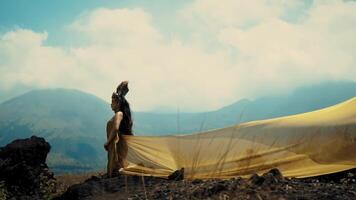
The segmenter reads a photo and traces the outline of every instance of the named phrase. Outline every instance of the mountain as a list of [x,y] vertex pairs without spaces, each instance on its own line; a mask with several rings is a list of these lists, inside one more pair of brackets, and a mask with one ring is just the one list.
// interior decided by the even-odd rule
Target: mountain
[[[77,90],[63,89],[48,89],[44,90],[35,90],[9,100],[0,104],[0,147],[17,138],[25,138],[34,135],[44,137],[52,146],[47,162],[54,172],[69,171],[86,171],[99,168],[104,169],[106,164],[106,153],[103,147],[106,137],[105,129],[107,120],[111,118],[112,112],[108,103],[97,97]],[[183,134],[224,127],[237,123],[301,113],[315,110],[333,105],[356,96],[356,82],[329,82],[311,86],[298,88],[287,95],[261,97],[254,100],[243,99],[215,111],[196,113],[187,113],[165,114],[145,112],[133,112],[134,130],[135,135],[146,135]]]
[[[59,170],[67,168],[72,169],[88,169],[94,167],[98,167],[105,163],[106,156],[102,146],[106,138],[105,130],[106,122],[111,116],[110,108],[106,102],[92,95],[77,90],[59,89],[51,89],[49,90],[38,90],[27,93],[0,104],[0,146],[4,145],[16,138],[23,138],[35,135],[43,137],[50,142],[52,148],[48,160],[49,166],[54,166]],[[94,160],[98,162],[92,162]]]
[[224,127],[237,123],[271,118],[302,113],[319,109],[334,105],[341,102],[356,96],[356,82],[346,81],[338,82],[326,82],[310,86],[300,87],[286,95],[260,97],[254,100],[242,99],[232,104],[212,112],[196,113],[159,114],[145,113],[140,113],[135,115],[136,133],[148,133],[157,135],[171,133],[175,134],[180,133],[188,133]]
[[[320,84],[311,86],[307,86],[298,88],[288,95],[262,97],[250,102],[245,108],[242,119],[243,122],[254,120],[266,119],[289,115],[302,113],[320,109],[334,105],[356,96],[356,82],[348,82],[327,82]],[[231,107],[235,107],[239,105],[232,104],[227,110],[231,110]]]

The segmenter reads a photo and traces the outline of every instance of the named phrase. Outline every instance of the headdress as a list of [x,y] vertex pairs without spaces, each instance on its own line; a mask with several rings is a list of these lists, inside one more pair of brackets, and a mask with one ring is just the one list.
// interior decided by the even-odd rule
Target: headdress
[[125,96],[128,92],[129,91],[128,86],[128,81],[122,81],[118,86],[116,90],[116,92],[114,92],[112,96],[118,98],[124,98]]

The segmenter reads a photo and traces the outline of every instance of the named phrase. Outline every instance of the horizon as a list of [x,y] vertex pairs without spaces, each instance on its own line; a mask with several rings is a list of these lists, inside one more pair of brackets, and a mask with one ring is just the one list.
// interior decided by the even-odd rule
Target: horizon
[[278,1],[226,1],[223,6],[218,0],[199,0],[166,2],[162,0],[149,3],[141,0],[129,1],[78,1],[74,2],[67,0],[58,2],[13,0],[0,2],[0,102],[35,89],[54,88],[73,88],[99,97],[109,103],[112,92],[121,81],[128,80],[130,91],[127,98],[136,109],[145,112],[202,112],[216,110],[244,98],[251,99],[272,95],[282,95],[301,87],[331,81],[356,81],[356,40],[354,36],[356,32],[356,1],[317,1],[310,0],[282,2]]
[[[166,114],[188,113],[195,114],[211,112],[214,112],[233,105],[242,101],[246,100],[252,102],[260,99],[267,98],[273,98],[280,97],[285,98],[291,95],[295,95],[295,92],[306,89],[309,90],[320,87],[325,87],[325,85],[330,85],[349,84],[351,83],[356,84],[356,81],[349,81],[345,80],[343,81],[328,81],[310,85],[306,85],[298,87],[291,91],[285,93],[281,93],[277,95],[271,95],[259,96],[255,98],[245,98],[237,99],[230,104],[223,105],[213,110],[191,111],[192,112],[186,111],[180,111],[178,106],[174,111],[172,108],[164,109],[166,108],[161,108],[153,110],[142,111],[140,110],[132,109],[132,104],[130,104],[133,112],[143,113]],[[39,89],[32,89],[23,93],[5,100],[0,101],[0,105],[7,102],[27,94],[35,92],[48,91],[54,91],[58,90],[67,91],[73,91],[87,95],[89,95],[102,101],[108,104],[109,107],[110,102],[106,101],[100,97],[92,93],[88,92],[75,88],[41,88]],[[353,97],[346,100],[348,100],[356,97],[356,96]],[[335,105],[337,104],[332,104]]]

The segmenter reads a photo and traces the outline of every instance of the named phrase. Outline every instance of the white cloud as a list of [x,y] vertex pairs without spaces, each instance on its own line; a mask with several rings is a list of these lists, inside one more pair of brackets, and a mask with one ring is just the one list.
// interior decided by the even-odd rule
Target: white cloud
[[[187,7],[181,12],[190,17],[193,30],[201,33],[203,38],[206,32],[214,33],[218,42],[225,49],[236,51],[238,55],[234,59],[234,67],[239,74],[243,74],[246,76],[240,76],[241,81],[250,87],[250,91],[244,95],[259,95],[273,91],[284,91],[302,84],[306,84],[328,79],[356,79],[356,60],[353,55],[356,50],[356,11],[356,2],[326,1],[315,2],[310,9],[301,11],[305,17],[298,23],[289,22],[282,19],[287,11],[302,7],[300,1],[291,1],[287,4],[282,1],[228,1],[223,3],[219,1],[211,0],[203,1],[199,0]],[[215,25],[210,29],[202,28],[194,24],[200,24],[201,20]],[[256,22],[247,27],[243,25],[252,21]]]
[[[355,3],[334,2],[328,3],[315,3],[300,23],[290,23],[279,19],[289,9],[300,5],[296,1],[286,4],[281,1],[227,1],[223,4],[219,1],[210,0],[204,1],[199,0],[187,6],[179,13],[184,14],[189,21],[189,25],[195,27],[191,34],[198,40],[194,42],[187,42],[179,38],[167,39],[152,23],[153,19],[151,15],[142,9],[109,9],[101,8],[82,15],[69,24],[69,32],[87,41],[85,45],[68,49],[43,44],[47,37],[47,33],[37,33],[30,30],[19,29],[3,34],[0,40],[0,89],[9,88],[19,83],[36,87],[68,87],[80,89],[97,95],[108,101],[112,92],[121,80],[130,80],[130,92],[128,96],[134,110],[150,110],[160,107],[178,107],[184,111],[199,111],[215,109],[245,97],[263,94],[270,88],[275,91],[282,91],[306,83],[316,82],[325,79],[347,79],[356,80],[355,41],[356,30],[355,21]],[[207,38],[216,41],[217,47],[206,49]]]
[[291,1],[279,0],[226,0],[222,1],[214,0],[197,0],[190,4],[189,4],[179,12],[181,18],[193,27],[205,30],[206,31],[216,31],[221,28],[228,27],[246,28],[273,18],[277,18],[283,16],[292,9],[301,7],[304,3],[300,0],[296,1],[290,0]]
[[88,38],[92,44],[99,45],[112,46],[135,45],[139,42],[155,42],[162,39],[160,33],[151,25],[152,17],[143,10],[138,8],[132,9],[109,9],[101,8],[89,13],[82,15],[71,24],[68,28],[73,30],[78,31],[84,36]]
[[17,83],[28,85],[28,84],[36,86],[46,86],[49,82],[53,82],[53,80],[48,80],[53,77],[53,75],[60,66],[58,66],[59,61],[63,62],[63,52],[59,49],[42,46],[42,42],[47,39],[47,33],[36,33],[30,30],[19,29],[17,30],[8,32],[1,37],[0,44],[0,56],[2,61],[0,65],[0,71],[2,75],[0,82],[3,88],[8,88]]
[[[83,16],[71,25],[71,31],[77,31],[89,38],[89,43],[83,47],[67,50],[57,47],[50,47],[43,45],[44,38],[36,43],[33,43],[25,53],[16,55],[18,68],[23,76],[13,77],[11,70],[3,75],[9,84],[10,79],[14,82],[25,82],[36,86],[63,87],[73,87],[93,93],[109,101],[112,92],[120,81],[129,79],[131,90],[128,96],[135,110],[149,110],[159,107],[178,106],[183,110],[205,110],[223,106],[225,101],[232,102],[236,98],[229,94],[234,91],[236,83],[224,53],[218,50],[208,54],[201,47],[183,43],[178,38],[171,41],[165,41],[160,33],[156,31],[150,22],[150,15],[139,9],[130,10],[126,9],[111,10],[107,9],[101,9]],[[41,34],[28,31],[34,38]],[[14,61],[4,63],[7,69]],[[136,28],[129,26],[128,22],[133,23]],[[9,49],[2,49],[1,54],[5,53]],[[16,30],[17,34],[25,30]],[[96,25],[101,22],[105,25]],[[20,34],[16,37],[25,37]]]

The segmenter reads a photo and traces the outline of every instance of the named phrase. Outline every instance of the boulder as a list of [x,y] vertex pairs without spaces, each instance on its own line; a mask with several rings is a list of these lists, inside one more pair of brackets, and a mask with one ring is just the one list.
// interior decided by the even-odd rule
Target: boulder
[[48,198],[55,190],[55,180],[52,172],[48,168],[46,161],[46,157],[50,150],[50,145],[43,138],[32,136],[31,138],[23,139],[18,139],[5,146],[0,148],[0,181],[4,195],[8,199],[39,199]]

